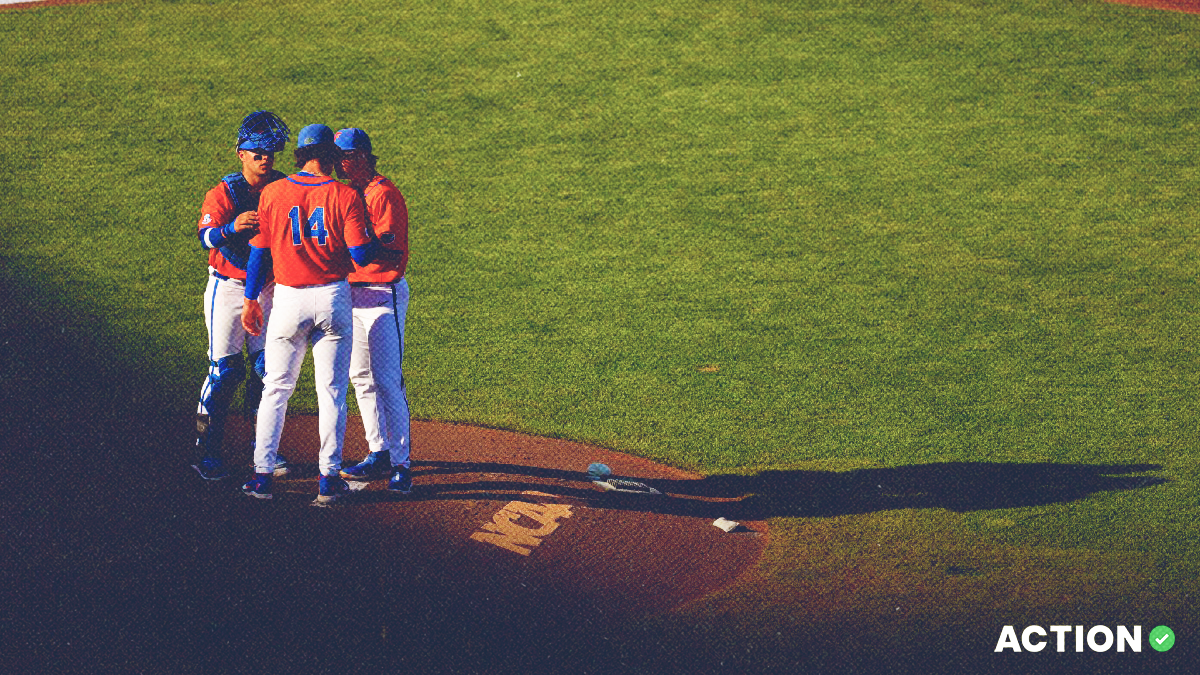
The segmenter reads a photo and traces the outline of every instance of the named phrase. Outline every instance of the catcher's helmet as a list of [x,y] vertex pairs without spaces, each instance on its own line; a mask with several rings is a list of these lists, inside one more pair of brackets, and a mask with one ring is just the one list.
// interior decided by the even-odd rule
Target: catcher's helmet
[[289,139],[289,130],[283,120],[273,113],[266,111],[257,111],[245,116],[238,131],[238,149],[261,150],[269,152],[278,152],[282,150]]

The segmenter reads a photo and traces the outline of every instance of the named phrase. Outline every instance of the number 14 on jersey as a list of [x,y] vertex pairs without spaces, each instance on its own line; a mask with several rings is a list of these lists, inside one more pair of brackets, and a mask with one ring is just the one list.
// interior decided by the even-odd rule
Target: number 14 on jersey
[[324,207],[317,207],[312,214],[305,218],[300,206],[293,206],[289,213],[292,235],[292,243],[296,246],[302,246],[305,238],[316,239],[319,246],[326,246],[327,234],[324,219]]

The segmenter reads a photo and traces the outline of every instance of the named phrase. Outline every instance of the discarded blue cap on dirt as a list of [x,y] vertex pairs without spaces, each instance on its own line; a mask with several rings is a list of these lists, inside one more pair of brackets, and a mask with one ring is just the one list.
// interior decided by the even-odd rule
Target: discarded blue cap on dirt
[[587,473],[589,478],[594,481],[604,480],[611,476],[612,472],[611,468],[604,464],[596,462],[589,465]]

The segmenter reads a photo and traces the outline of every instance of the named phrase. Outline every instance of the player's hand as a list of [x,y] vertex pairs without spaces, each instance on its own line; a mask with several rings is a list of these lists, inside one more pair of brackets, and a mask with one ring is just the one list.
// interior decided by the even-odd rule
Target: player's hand
[[247,211],[237,216],[234,222],[234,228],[236,232],[243,232],[257,229],[259,223],[257,211]]
[[258,336],[262,334],[264,320],[262,308],[258,300],[244,299],[243,308],[241,318],[243,328],[251,335]]

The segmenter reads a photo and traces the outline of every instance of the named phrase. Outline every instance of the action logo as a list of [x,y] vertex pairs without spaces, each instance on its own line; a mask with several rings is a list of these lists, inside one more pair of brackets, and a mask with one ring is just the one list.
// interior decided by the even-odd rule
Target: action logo
[[[1127,626],[1117,626],[1115,631],[1106,626],[1094,626],[1085,631],[1085,626],[1055,625],[1049,626],[1049,632],[1041,626],[1035,625],[1026,627],[1018,634],[1014,627],[1010,625],[1003,628],[994,652],[1041,652],[1053,643],[1056,652],[1062,653],[1070,650],[1081,654],[1086,650],[1099,653],[1111,651],[1115,645],[1116,652],[1143,652],[1142,626],[1133,626],[1131,631]],[[1148,641],[1152,649],[1161,652],[1169,651],[1175,644],[1175,632],[1167,626],[1158,626],[1149,632]]]

